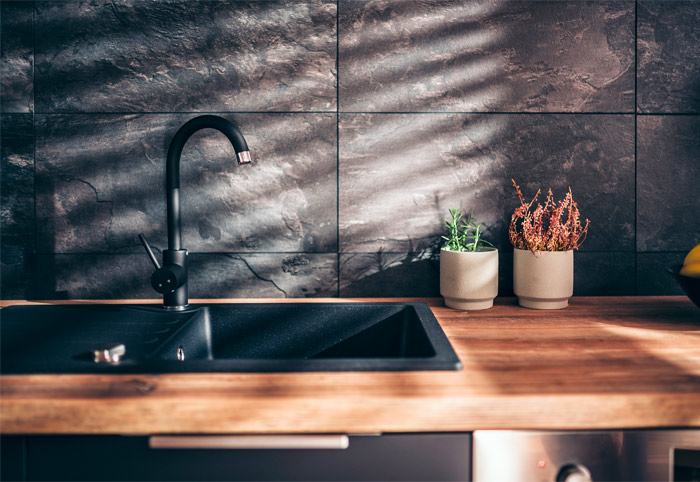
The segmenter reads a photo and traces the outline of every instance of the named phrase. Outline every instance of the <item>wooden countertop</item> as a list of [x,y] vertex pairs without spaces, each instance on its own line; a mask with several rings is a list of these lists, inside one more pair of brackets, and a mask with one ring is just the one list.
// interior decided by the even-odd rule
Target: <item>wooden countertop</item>
[[[498,299],[495,308],[479,312],[459,312],[444,307],[441,300],[427,300],[465,367],[459,372],[392,372],[253,374],[80,375],[21,375],[0,377],[0,430],[4,433],[101,433],[142,434],[165,433],[348,433],[466,431],[478,429],[577,429],[655,427],[700,427],[700,311],[686,297],[610,297],[602,298],[573,298],[569,309],[554,311],[536,311],[518,307],[513,299]],[[302,302],[350,301],[341,299],[295,300]],[[213,302],[242,302],[247,300],[217,300]],[[17,303],[4,301],[2,307]]]

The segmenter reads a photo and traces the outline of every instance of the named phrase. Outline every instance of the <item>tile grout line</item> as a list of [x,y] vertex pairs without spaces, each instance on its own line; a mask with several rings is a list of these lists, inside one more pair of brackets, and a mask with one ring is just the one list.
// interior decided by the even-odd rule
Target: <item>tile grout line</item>
[[337,297],[340,297],[340,287],[341,283],[340,276],[340,171],[340,131],[339,127],[340,119],[340,104],[339,81],[339,18],[340,0],[336,0],[336,267],[337,289]]
[[[301,250],[295,251],[198,251],[188,250],[189,255],[268,255],[297,255],[301,254],[310,255],[334,255],[337,251],[305,251]],[[144,256],[138,250],[125,252],[94,251],[54,252],[37,252],[37,256],[126,256],[135,255]],[[153,248],[154,254],[162,254],[163,249]],[[375,254],[373,253],[364,253],[367,254]]]
[[[648,112],[638,112],[634,114],[636,118],[637,117],[654,116],[654,117],[675,116],[696,116],[700,115],[700,112],[664,112],[660,113]],[[636,84],[636,79],[635,82]]]
[[638,263],[638,188],[637,184],[638,180],[638,154],[637,150],[638,134],[638,55],[638,1],[635,0],[634,17],[634,82],[634,168],[634,292],[635,296],[639,294]]
[[[523,111],[402,111],[343,111],[342,114],[409,115],[514,115],[522,116],[539,115],[561,115],[570,116],[582,115],[586,116],[590,115],[615,116],[625,115],[634,116],[699,116],[700,112],[583,112],[549,111],[531,112]],[[80,111],[50,112],[32,111],[36,114],[50,116],[79,115],[176,115],[203,114],[267,114],[276,115],[299,114],[341,114],[339,107],[335,110],[305,111],[269,111],[259,110],[237,111],[211,111],[207,110],[195,111],[97,111],[84,112]],[[339,93],[336,93],[336,100],[339,100]]]
[[[290,255],[298,254],[315,255],[332,255],[337,254],[337,251],[321,251],[317,252],[309,251],[190,251],[191,255]],[[37,256],[128,256],[132,255],[143,256],[139,251],[127,252],[96,252],[37,252]],[[633,250],[596,250],[588,251],[576,251],[581,254],[684,254],[686,251],[646,251],[642,253],[638,253]],[[381,251],[381,254],[418,254],[423,253],[423,251]],[[372,251],[343,251],[342,254],[380,254],[378,250]],[[501,254],[511,254],[511,251],[502,251]],[[163,250],[154,249],[157,254]]]
[[276,111],[254,110],[232,111],[198,110],[196,111],[73,111],[51,112],[37,112],[37,114],[58,116],[69,115],[113,115],[117,116],[154,115],[172,115],[217,114],[223,115],[230,114],[274,114],[278,115],[299,114],[336,114],[335,110],[305,111]]
[[32,24],[31,28],[32,36],[32,104],[32,136],[33,186],[33,238],[32,242],[33,246],[32,254],[33,260],[33,280],[30,282],[33,293],[25,293],[25,297],[28,299],[34,296],[38,296],[39,290],[39,265],[37,257],[38,224],[37,219],[37,184],[36,179],[37,175],[36,162],[36,75],[35,71],[36,59],[36,6],[33,0],[31,4],[32,14]]

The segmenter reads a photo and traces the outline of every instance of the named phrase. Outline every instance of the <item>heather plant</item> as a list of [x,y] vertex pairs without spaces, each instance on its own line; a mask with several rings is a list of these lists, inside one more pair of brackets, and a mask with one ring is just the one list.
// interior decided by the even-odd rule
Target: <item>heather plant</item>
[[452,219],[446,219],[445,224],[448,232],[448,236],[441,236],[446,242],[444,247],[452,251],[462,252],[482,250],[485,245],[492,247],[495,245],[482,238],[484,223],[477,222],[473,215],[472,211],[466,220],[462,220],[463,215],[459,209],[448,209]]
[[529,203],[525,201],[519,186],[512,180],[521,204],[513,213],[509,228],[509,236],[511,244],[516,248],[535,252],[544,251],[564,251],[577,249],[585,239],[590,222],[587,218],[584,226],[582,226],[578,207],[572,196],[571,187],[563,199],[555,203],[551,189],[548,190],[548,194],[544,206],[539,203],[533,208],[541,190],[538,190],[533,199]]

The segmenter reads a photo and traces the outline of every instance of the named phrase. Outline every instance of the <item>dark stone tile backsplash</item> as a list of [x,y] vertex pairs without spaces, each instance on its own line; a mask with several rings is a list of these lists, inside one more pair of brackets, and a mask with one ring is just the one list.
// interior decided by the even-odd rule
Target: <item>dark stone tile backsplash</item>
[[467,1],[439,0],[431,2],[376,0],[372,1],[341,1],[339,5],[340,106],[343,111],[384,112],[446,111],[577,112],[630,112],[634,107],[634,3],[627,1],[606,2],[562,1]]
[[682,290],[667,270],[668,267],[682,263],[687,251],[683,252],[669,252],[661,253],[649,252],[639,253],[637,256],[637,274],[636,281],[638,295],[680,295],[684,294]]
[[0,296],[4,299],[22,299],[34,296],[35,292],[34,257],[35,224],[34,211],[34,172],[32,116],[28,114],[1,114],[0,119],[0,187],[0,271],[1,275]]
[[340,255],[340,297],[435,297],[440,296],[439,289],[439,258],[430,252],[414,253],[385,253],[380,251],[375,253],[353,253]]
[[[195,134],[186,145],[181,160],[181,208],[185,248],[195,252],[335,252],[337,243],[336,215],[336,127],[334,114],[261,114],[225,115],[245,133],[254,155],[254,165],[236,166],[234,150],[222,133],[208,129]],[[152,244],[163,247],[166,243],[165,218],[165,153],[170,137],[192,115],[174,114],[117,115],[111,114],[72,114],[50,115],[36,114],[36,142],[38,250],[43,253],[98,253],[144,252],[135,235],[143,231]]]
[[441,233],[442,221],[450,208],[473,209],[480,220],[490,227],[487,234],[500,249],[509,247],[507,231],[511,213],[519,201],[510,180],[514,177],[528,198],[534,196],[539,186],[546,190],[550,186],[559,198],[571,187],[583,215],[591,219],[593,224],[582,250],[613,251],[634,251],[634,119],[632,115],[434,114],[341,114],[340,131],[340,248],[342,252],[414,252],[427,249]]
[[[333,254],[299,253],[251,254],[246,253],[228,254],[195,253],[190,256],[189,290],[190,298],[213,298],[258,297],[272,298],[289,297],[335,296],[337,292],[337,256]],[[71,299],[94,298],[105,299],[158,298],[150,285],[151,264],[143,254],[55,254],[39,256],[38,289],[44,299]]]
[[638,56],[637,60],[638,76],[637,107],[639,112],[650,113],[700,113],[700,7],[696,0],[645,0],[638,3]]
[[639,251],[687,251],[700,240],[700,116],[679,115],[675,116],[654,116],[642,116],[638,121],[637,146],[637,247]]
[[0,298],[157,298],[148,281],[152,269],[136,237],[142,231],[157,248],[165,247],[164,161],[170,139],[183,123],[200,113],[218,113],[240,126],[251,148],[255,164],[236,167],[230,143],[217,131],[201,131],[188,142],[182,157],[183,245],[191,251],[190,297],[439,296],[439,247],[443,221],[449,207],[472,209],[489,227],[486,235],[500,247],[500,294],[512,295],[512,251],[507,240],[507,225],[518,200],[509,180],[515,177],[527,197],[548,186],[560,197],[570,185],[583,214],[592,221],[589,237],[575,257],[575,295],[679,294],[679,290],[665,270],[700,240],[700,1],[458,0],[413,1],[361,0],[155,2],[93,1],[0,1],[1,21],[2,280]]
[[33,46],[33,11],[31,2],[18,2],[0,2],[0,20],[1,24],[0,35],[0,61],[2,65],[0,72],[0,107],[3,113],[27,113],[33,111],[33,89],[34,85],[33,72],[34,63]]
[[334,1],[302,1],[290,0],[269,2],[229,1],[172,1],[144,2],[119,0],[114,2],[36,2],[36,92],[37,110],[45,112],[145,112],[335,110],[336,54],[336,5]]

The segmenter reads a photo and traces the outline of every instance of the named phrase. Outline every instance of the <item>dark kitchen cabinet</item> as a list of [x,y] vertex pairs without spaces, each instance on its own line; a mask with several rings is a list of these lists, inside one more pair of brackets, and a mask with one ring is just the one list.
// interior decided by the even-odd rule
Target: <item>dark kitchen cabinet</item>
[[25,436],[8,436],[0,436],[0,481],[18,481],[25,480],[24,470],[25,470]]
[[26,436],[27,480],[183,480],[314,481],[318,480],[337,481],[409,481],[413,480],[452,481],[470,480],[471,434],[402,434],[349,436],[349,446],[345,449],[155,449],[149,447],[148,437],[136,436]]

